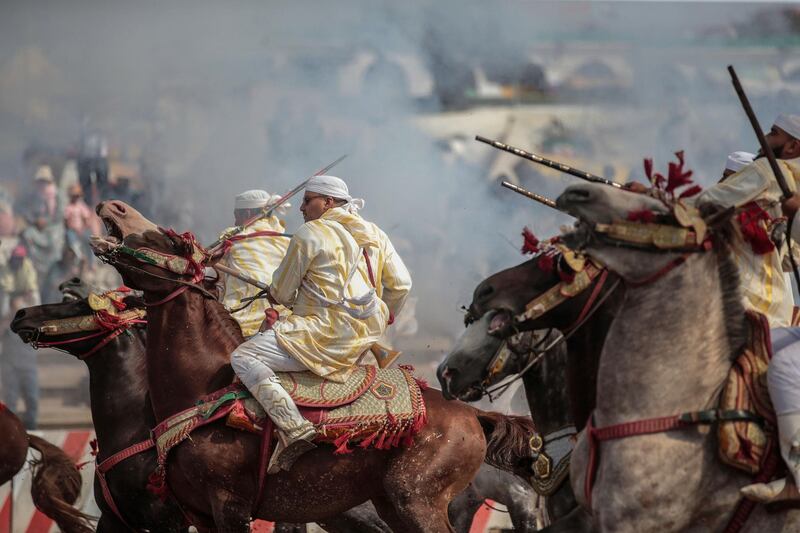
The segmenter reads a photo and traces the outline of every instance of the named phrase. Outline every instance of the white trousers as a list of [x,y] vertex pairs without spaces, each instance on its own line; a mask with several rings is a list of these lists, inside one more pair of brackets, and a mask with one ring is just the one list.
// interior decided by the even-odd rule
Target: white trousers
[[231,354],[231,364],[236,374],[246,387],[252,391],[256,389],[258,384],[275,377],[275,372],[296,372],[308,369],[280,347],[273,330],[265,332],[259,332],[243,343]]
[[800,328],[792,328],[783,327],[770,330],[773,348],[773,357],[769,365],[768,374],[768,383],[770,395],[777,415],[784,415],[792,413],[800,413]]

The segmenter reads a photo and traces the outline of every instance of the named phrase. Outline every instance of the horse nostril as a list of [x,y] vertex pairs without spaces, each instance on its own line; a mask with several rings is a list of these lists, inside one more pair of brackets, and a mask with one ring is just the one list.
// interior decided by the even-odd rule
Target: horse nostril
[[26,313],[24,309],[20,309],[15,315],[14,321],[19,320],[25,317],[26,315]]

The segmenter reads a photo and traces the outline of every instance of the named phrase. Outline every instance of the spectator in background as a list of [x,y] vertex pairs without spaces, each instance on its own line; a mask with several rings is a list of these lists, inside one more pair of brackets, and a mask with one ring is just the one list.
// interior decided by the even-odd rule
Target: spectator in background
[[8,326],[18,310],[22,308],[40,304],[36,270],[23,245],[16,245],[8,262],[0,267],[0,329],[2,333],[2,350],[0,354],[0,379],[3,401],[18,413],[18,399],[23,398],[25,409],[20,416],[27,429],[36,429],[39,396],[36,355],[32,348],[21,341],[19,337],[11,332]]
[[78,243],[81,248],[81,254],[87,261],[87,266],[91,269],[93,255],[89,247],[89,237],[93,234],[99,234],[99,229],[98,225],[99,219],[86,203],[83,198],[83,191],[81,185],[76,183],[68,188],[69,202],[64,209],[64,224],[66,228],[66,240],[68,247],[74,242]]
[[[35,191],[20,204],[20,211],[28,224],[23,230],[20,237],[36,270],[38,282],[43,283],[51,266],[61,257],[65,231],[63,221],[62,207],[50,168],[42,165],[37,171],[35,178]],[[43,287],[40,285],[40,295]]]
[[84,278],[86,262],[85,257],[81,248],[81,242],[74,238],[68,235],[63,248],[62,257],[51,266],[42,285],[42,302],[47,303],[54,303],[62,301],[62,294],[59,289],[59,285],[64,282],[73,278]]
[[61,204],[52,171],[49,166],[40,166],[37,171],[34,177],[34,191],[30,194],[26,196],[20,204],[20,212],[29,224],[36,224],[41,219],[43,219],[42,225],[46,225],[60,222],[61,214]]

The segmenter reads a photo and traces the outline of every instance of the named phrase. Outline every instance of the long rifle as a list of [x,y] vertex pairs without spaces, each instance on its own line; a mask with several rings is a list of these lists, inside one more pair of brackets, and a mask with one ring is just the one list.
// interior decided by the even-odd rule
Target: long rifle
[[757,136],[762,152],[767,159],[783,194],[784,199],[790,198],[793,194],[779,166],[771,146],[767,143],[766,139],[752,108],[748,98],[745,93],[733,66],[729,65],[727,68],[730,74],[733,85],[746,114]]
[[[757,136],[762,152],[767,159],[778,183],[783,195],[784,200],[790,198],[793,194],[778,164],[774,153],[770,145],[768,144],[750,103],[739,80],[738,76],[733,66],[729,65],[727,69],[731,77],[732,83],[747,116]],[[789,257],[797,287],[800,289],[800,273],[792,249],[791,231],[795,216],[792,216],[788,221],[786,227],[786,239]]]
[[557,206],[555,201],[548,198],[506,181],[502,181],[501,185],[528,198],[538,202],[548,207],[561,211]]
[[613,186],[622,189],[622,185],[611,180],[577,169],[556,161],[544,158],[536,154],[511,146],[507,144],[478,135],[474,138],[478,141],[528,160],[588,181]]
[[319,170],[271,204],[265,206],[260,214],[254,216],[247,220],[241,225],[233,228],[219,239],[206,248],[212,252],[227,239],[241,232],[254,223],[259,220],[271,216],[275,209],[279,208],[300,191],[301,191],[312,178],[323,174],[335,166],[347,157],[347,155],[343,155],[328,165]]

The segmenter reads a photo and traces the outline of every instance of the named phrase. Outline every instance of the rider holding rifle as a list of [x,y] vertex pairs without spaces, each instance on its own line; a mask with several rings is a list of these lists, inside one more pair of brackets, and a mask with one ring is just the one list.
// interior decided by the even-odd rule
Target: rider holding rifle
[[231,355],[231,363],[237,375],[260,403],[278,428],[279,442],[270,463],[269,471],[288,470],[299,455],[314,447],[312,441],[316,434],[314,426],[301,415],[289,394],[283,389],[275,372],[311,371],[331,381],[344,382],[362,356],[383,334],[392,314],[400,311],[410,290],[411,280],[408,271],[386,235],[376,225],[361,218],[356,212],[364,205],[363,200],[352,198],[344,181],[334,176],[315,176],[307,182],[301,208],[305,222],[292,237],[285,256],[273,275],[268,294],[274,302],[292,309],[292,314],[279,321],[270,330],[265,320],[262,331],[238,347]]

